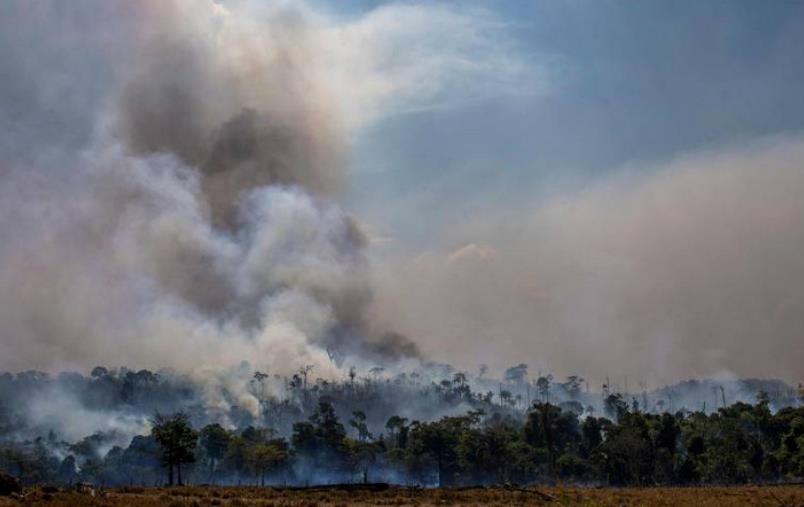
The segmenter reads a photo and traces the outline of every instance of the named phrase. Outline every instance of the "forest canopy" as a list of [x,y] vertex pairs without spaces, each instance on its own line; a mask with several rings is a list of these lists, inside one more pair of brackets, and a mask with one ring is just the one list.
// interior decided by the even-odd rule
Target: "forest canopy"
[[[62,484],[85,482],[106,485],[143,485],[192,483],[305,485],[372,481],[431,486],[567,483],[610,485],[719,484],[790,481],[804,477],[804,410],[801,392],[776,381],[689,381],[649,392],[627,393],[608,381],[600,391],[590,392],[584,378],[571,376],[561,383],[549,375],[528,380],[526,364],[508,368],[502,380],[487,378],[483,368],[476,376],[445,367],[391,376],[376,368],[361,376],[353,369],[344,381],[313,379],[311,368],[304,368],[289,378],[254,371],[247,387],[257,400],[256,413],[232,403],[226,412],[217,412],[204,397],[203,386],[169,372],[94,369],[90,377],[64,373],[55,378],[40,372],[0,375],[0,469],[30,484]],[[79,436],[69,425],[69,411],[89,419],[103,419],[91,433]],[[47,396],[61,413],[34,413],[21,399]],[[218,394],[233,401],[236,393],[223,392]]]

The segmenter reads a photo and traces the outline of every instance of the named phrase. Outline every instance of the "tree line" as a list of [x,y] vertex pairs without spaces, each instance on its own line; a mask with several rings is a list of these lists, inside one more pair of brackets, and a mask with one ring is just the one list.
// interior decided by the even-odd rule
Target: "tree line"
[[601,485],[727,484],[790,481],[804,477],[804,407],[787,407],[772,413],[765,395],[754,404],[739,402],[712,412],[647,413],[625,402],[617,393],[606,398],[609,417],[595,417],[573,407],[538,400],[523,414],[486,413],[481,409],[426,422],[391,416],[380,433],[370,432],[364,412],[356,409],[348,420],[341,420],[330,402],[322,399],[309,417],[295,422],[286,438],[270,428],[250,426],[235,431],[213,423],[195,429],[186,413],[153,416],[150,434],[133,437],[128,447],[114,446],[102,456],[88,439],[70,446],[66,457],[49,452],[48,437],[0,448],[0,468],[28,483],[68,483],[82,480],[104,485],[208,483],[309,485],[327,483],[378,481],[433,486],[551,483],[557,482]]

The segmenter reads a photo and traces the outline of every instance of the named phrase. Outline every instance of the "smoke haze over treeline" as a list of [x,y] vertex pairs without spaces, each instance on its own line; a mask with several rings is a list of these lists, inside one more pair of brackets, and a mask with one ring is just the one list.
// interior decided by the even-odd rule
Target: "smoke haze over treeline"
[[[456,362],[471,362],[472,357],[484,357],[495,366],[527,356],[532,366],[569,375],[577,371],[600,382],[605,376],[626,374],[654,385],[694,376],[778,376],[797,383],[801,377],[804,294],[800,288],[804,279],[804,200],[800,199],[804,188],[804,142],[799,138],[782,138],[678,159],[646,175],[629,169],[610,180],[523,210],[498,209],[456,224],[438,246],[406,263],[400,281],[384,292],[390,307],[397,308],[397,327],[412,336],[427,336],[422,349],[433,354],[446,349]],[[476,345],[471,350],[461,346],[466,340]]]
[[[578,181],[564,174],[534,180],[506,169],[509,147],[539,174],[541,163],[520,141],[478,154],[471,136],[489,137],[510,110],[575,91],[583,101],[606,89],[572,82],[584,73],[564,55],[525,42],[528,27],[499,15],[501,5],[389,2],[368,9],[364,4],[242,0],[144,0],[140,2],[12,0],[0,4],[0,466],[31,484],[88,481],[127,484],[173,482],[174,466],[193,481],[255,481],[302,484],[373,479],[413,484],[448,485],[569,480],[590,484],[688,484],[800,479],[804,473],[802,398],[804,310],[804,137],[797,131],[703,141],[674,158],[639,158]],[[786,26],[770,49],[771,83],[798,54],[797,31]],[[388,168],[404,164],[413,196],[386,202],[382,186],[399,184]],[[474,111],[473,119],[434,137],[409,126],[460,118],[460,111]],[[387,149],[396,128],[417,141],[400,159]],[[554,115],[556,130],[532,134],[574,143],[565,115]],[[470,158],[457,178],[431,165]],[[493,190],[507,178],[520,188],[518,200]],[[360,199],[361,184],[381,202],[380,211]],[[604,143],[585,141],[576,150],[596,155]],[[478,203],[471,196],[484,191],[494,197]]]
[[[234,2],[147,1],[130,4],[82,1],[7,2],[0,9],[0,301],[0,369],[87,370],[98,365],[175,369],[217,389],[237,390],[231,371],[245,359],[255,368],[288,376],[309,363],[322,378],[341,378],[349,368],[382,365],[400,372],[435,360],[474,370],[482,362],[498,372],[521,361],[561,376],[584,375],[598,385],[609,375],[660,385],[693,376],[779,377],[792,384],[800,380],[804,266],[803,143],[798,136],[777,137],[695,153],[664,164],[625,168],[578,191],[556,193],[525,206],[486,206],[449,224],[430,245],[406,245],[371,227],[373,217],[354,216],[343,204],[354,140],[385,117],[454,106],[504,94],[546,95],[561,82],[560,59],[528,58],[509,38],[510,27],[485,10],[390,3],[359,15],[337,16],[314,4]],[[414,205],[400,213],[421,213]]]
[[[802,392],[780,382],[753,379],[722,381],[690,381],[649,391],[642,385],[629,392],[613,381],[592,392],[580,376],[557,380],[550,375],[531,377],[525,364],[510,366],[501,379],[461,372],[442,364],[395,375],[377,367],[365,372],[352,368],[343,379],[321,379],[308,367],[290,376],[259,372],[245,362],[228,372],[231,386],[210,391],[210,384],[176,372],[94,368],[89,377],[70,372],[52,376],[40,372],[0,373],[0,469],[21,478],[27,484],[70,484],[81,480],[104,486],[172,484],[174,479],[168,429],[177,421],[185,436],[179,483],[306,485],[373,480],[430,486],[494,484],[513,480],[522,483],[560,480],[590,484],[644,484],[648,476],[661,483],[728,483],[752,480],[785,480],[800,474],[801,454],[793,442],[799,434]],[[638,469],[621,465],[640,456]],[[650,447],[661,444],[666,453]]]

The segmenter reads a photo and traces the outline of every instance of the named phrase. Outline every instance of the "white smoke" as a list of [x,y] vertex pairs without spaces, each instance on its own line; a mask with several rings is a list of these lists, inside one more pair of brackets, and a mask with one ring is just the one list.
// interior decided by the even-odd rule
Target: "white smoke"
[[[87,368],[97,365],[176,369],[206,383],[206,404],[225,414],[234,404],[256,415],[260,404],[248,385],[250,373],[238,366],[246,359],[252,368],[285,375],[312,364],[318,377],[344,375],[329,353],[373,361],[418,356],[416,346],[401,335],[378,327],[370,312],[373,291],[361,230],[336,202],[345,177],[349,139],[382,116],[438,107],[491,93],[488,83],[508,94],[537,89],[526,81],[543,77],[514,53],[501,24],[487,15],[467,14],[451,8],[388,4],[356,19],[338,19],[301,4],[172,0],[113,5],[97,0],[72,3],[12,1],[0,7],[0,67],[6,69],[0,91],[0,127],[9,132],[0,150],[0,370]],[[37,58],[53,62],[51,66],[39,65]]]

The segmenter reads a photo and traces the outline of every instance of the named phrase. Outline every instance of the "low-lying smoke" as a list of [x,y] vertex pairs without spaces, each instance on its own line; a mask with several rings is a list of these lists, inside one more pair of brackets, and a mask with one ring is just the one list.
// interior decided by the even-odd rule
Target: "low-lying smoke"
[[395,326],[407,333],[429,337],[423,351],[471,369],[481,356],[498,369],[527,357],[531,366],[562,375],[579,374],[599,385],[608,376],[656,385],[680,379],[728,372],[739,377],[775,375],[795,383],[801,380],[804,291],[804,198],[804,141],[793,139],[772,139],[742,147],[689,156],[640,174],[627,173],[523,211],[500,210],[456,225],[444,239],[444,247],[403,263],[401,281],[382,293],[385,304],[397,308]]

